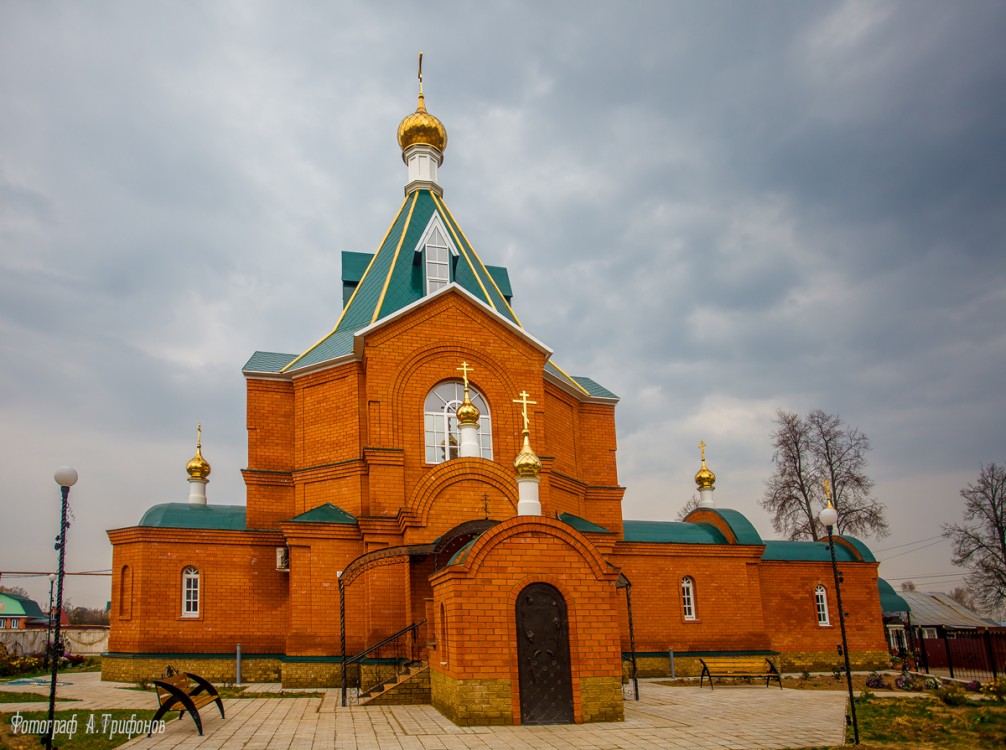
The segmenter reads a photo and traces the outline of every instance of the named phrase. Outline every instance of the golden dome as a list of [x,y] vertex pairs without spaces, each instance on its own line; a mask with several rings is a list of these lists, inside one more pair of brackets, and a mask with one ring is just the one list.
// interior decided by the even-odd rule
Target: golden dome
[[708,469],[704,461],[703,461],[701,469],[695,474],[695,479],[698,489],[713,488],[716,478],[714,473]]
[[459,425],[478,425],[478,421],[480,417],[480,413],[477,407],[470,401],[468,391],[466,388],[463,403],[457,407],[456,413]]
[[203,480],[208,481],[208,477],[211,472],[211,466],[203,457],[201,453],[201,425],[197,425],[197,440],[196,455],[186,464],[186,471],[191,479]]
[[529,435],[525,430],[523,447],[517,456],[514,462],[514,466],[520,478],[534,478],[538,477],[542,467],[541,461],[532,450],[529,441]]
[[426,110],[423,93],[420,91],[417,110],[403,119],[398,127],[398,141],[403,152],[411,146],[418,144],[424,144],[435,148],[442,153],[445,151],[447,143],[447,134],[444,126],[439,119],[432,115]]

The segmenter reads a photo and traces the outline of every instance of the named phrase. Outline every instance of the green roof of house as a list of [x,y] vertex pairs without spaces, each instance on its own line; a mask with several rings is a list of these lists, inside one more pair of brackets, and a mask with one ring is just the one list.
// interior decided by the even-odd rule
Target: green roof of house
[[709,523],[669,522],[626,520],[623,524],[623,539],[628,542],[693,544],[726,544],[727,540],[720,531]]
[[[451,282],[518,328],[523,328],[510,304],[512,290],[507,269],[483,263],[441,197],[426,188],[412,192],[405,198],[379,248],[374,254],[343,251],[342,255],[343,311],[334,328],[318,342],[299,355],[256,351],[242,369],[247,374],[276,374],[295,371],[353,354],[356,333],[427,297],[425,268],[422,262],[422,242],[431,223],[438,223],[451,248]],[[549,361],[545,367],[552,375],[587,397],[617,400],[617,396],[589,378],[571,376]]]
[[45,615],[37,603],[30,598],[15,594],[6,592],[0,593],[0,617],[19,617],[24,616],[31,619],[35,619],[40,618],[45,620]]
[[558,517],[559,520],[569,525],[580,532],[601,533],[610,534],[612,532],[605,528],[575,515],[567,513],[561,513]]
[[743,514],[736,510],[727,508],[701,508],[701,510],[710,511],[720,516],[733,533],[739,545],[763,545],[764,541],[753,525]]
[[891,585],[884,579],[878,577],[878,589],[882,612],[909,612],[910,608],[905,599],[899,595]]
[[289,521],[304,523],[323,523],[353,525],[357,523],[357,518],[338,507],[330,503],[325,504],[294,517]]
[[246,507],[226,505],[201,505],[186,503],[166,503],[152,506],[143,516],[138,525],[142,527],[226,530],[246,530]]

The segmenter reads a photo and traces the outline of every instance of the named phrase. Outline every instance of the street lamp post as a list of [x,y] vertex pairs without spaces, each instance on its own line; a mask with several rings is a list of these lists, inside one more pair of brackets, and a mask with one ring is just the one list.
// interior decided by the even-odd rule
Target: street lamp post
[[[61,489],[61,514],[60,529],[56,544],[58,555],[58,566],[56,580],[55,620],[51,656],[51,673],[48,719],[44,741],[45,747],[51,750],[53,742],[53,736],[58,664],[63,649],[60,635],[63,593],[68,501],[70,487],[74,485],[79,477],[72,467],[64,466],[57,469],[54,474],[54,479]],[[51,617],[54,610],[50,609]]]
[[47,669],[50,664],[52,644],[53,611],[54,603],[53,597],[54,593],[54,584],[57,576],[53,572],[48,576],[50,584],[48,612],[47,625],[47,634],[45,658],[45,665]]
[[850,660],[845,624],[845,616],[841,596],[840,577],[837,564],[833,533],[833,528],[836,524],[838,515],[831,502],[829,481],[825,480],[824,486],[827,502],[827,506],[819,513],[819,520],[827,529],[829,546],[835,586],[836,600],[838,608],[843,651],[849,698],[849,704],[854,735],[854,744],[859,745],[858,723],[854,699]]

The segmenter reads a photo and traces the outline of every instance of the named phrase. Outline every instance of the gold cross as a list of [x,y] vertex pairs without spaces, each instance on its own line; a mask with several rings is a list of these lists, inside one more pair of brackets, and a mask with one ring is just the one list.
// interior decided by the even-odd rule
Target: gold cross
[[197,423],[197,449],[202,447],[201,446],[201,423]]
[[422,94],[422,85],[423,81],[422,70],[422,63],[423,53],[421,52],[419,53],[418,76],[420,87],[420,94]]
[[469,372],[474,372],[474,368],[467,365],[467,362],[463,362],[461,367],[456,368],[457,371],[462,371],[464,380],[464,386],[466,390],[469,388],[468,375]]
[[823,485],[826,496],[827,501],[830,503],[831,496],[829,480],[825,479]]
[[529,394],[523,390],[519,394],[521,398],[517,399],[513,399],[513,402],[523,404],[522,413],[525,432],[529,430],[529,420],[527,412],[527,408],[528,404],[535,405],[538,403],[528,399]]
[[700,441],[698,445],[700,449],[701,455],[701,460],[704,464],[705,460],[705,457],[704,450],[706,446],[705,442],[701,440]]

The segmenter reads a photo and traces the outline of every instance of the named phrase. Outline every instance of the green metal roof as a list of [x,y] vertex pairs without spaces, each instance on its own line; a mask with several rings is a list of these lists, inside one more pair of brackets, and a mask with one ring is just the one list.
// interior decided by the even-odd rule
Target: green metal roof
[[45,615],[37,603],[30,598],[15,594],[6,592],[0,593],[0,617],[16,617],[25,616],[32,619],[36,619],[40,618],[45,620]]
[[[447,238],[458,254],[451,256],[451,281],[519,328],[521,324],[510,305],[512,290],[507,268],[484,264],[441,198],[429,190],[416,190],[405,198],[376,254],[342,251],[343,311],[334,329],[301,355],[256,352],[242,369],[247,373],[283,373],[326,362],[353,353],[355,334],[369,326],[426,297],[425,270],[417,247],[433,217],[437,217]],[[545,367],[551,374],[586,396],[607,399],[618,399],[616,395],[587,377],[572,377],[550,362]]]
[[878,588],[882,612],[909,612],[910,608],[908,604],[885,579],[878,578]]
[[701,508],[700,510],[712,512],[720,516],[733,533],[739,545],[761,545],[765,543],[755,528],[743,514],[736,510],[725,508]]
[[357,523],[357,518],[338,507],[330,503],[324,504],[290,519],[292,522],[315,523],[323,523],[353,525]]
[[153,506],[144,514],[138,525],[144,527],[225,530],[246,530],[246,507],[225,505],[199,505],[187,503],[166,503]]
[[559,520],[569,525],[578,531],[582,532],[599,533],[604,533],[608,534],[613,533],[607,529],[575,515],[567,513],[561,513],[558,517]]
[[[767,541],[762,559],[778,561],[804,561],[831,562],[830,552],[827,544],[823,542],[785,541]],[[859,560],[850,550],[841,544],[836,543],[835,548],[837,562],[858,562]]]
[[727,540],[720,531],[710,524],[706,523],[669,522],[625,520],[623,524],[623,537],[626,542],[634,542],[696,544],[726,544]]
[[861,541],[856,538],[846,535],[842,535],[839,537],[835,537],[841,539],[855,548],[864,562],[875,562],[877,561],[871,550]]

